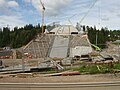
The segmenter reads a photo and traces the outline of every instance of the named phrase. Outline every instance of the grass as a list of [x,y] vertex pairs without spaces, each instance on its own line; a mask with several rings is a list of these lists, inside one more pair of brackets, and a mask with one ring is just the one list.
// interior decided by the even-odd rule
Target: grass
[[115,69],[116,70],[120,70],[120,64],[114,64],[113,68],[112,69],[109,65],[105,64],[107,65],[82,65],[78,68],[73,68],[72,70],[74,71],[78,71],[82,74],[87,74],[85,73],[92,74],[101,74],[110,73]]
[[113,69],[117,69],[120,70],[120,64],[115,64],[113,68]]
[[96,64],[92,65],[94,64],[89,64],[89,65],[85,63],[80,63],[80,67],[76,68],[70,68],[60,71],[53,70],[51,69],[45,72],[48,74],[56,73],[60,72],[69,71],[78,71],[82,74],[100,74],[113,73],[113,70],[120,70],[120,64],[115,64],[114,63],[113,68],[109,68],[111,67],[107,64],[99,65],[94,65]]

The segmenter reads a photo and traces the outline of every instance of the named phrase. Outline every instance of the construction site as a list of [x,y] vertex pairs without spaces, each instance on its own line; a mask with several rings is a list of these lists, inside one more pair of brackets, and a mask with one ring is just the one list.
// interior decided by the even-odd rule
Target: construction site
[[[56,27],[49,31],[39,34],[33,39],[25,46],[19,49],[19,53],[20,51],[22,56],[21,58],[23,59],[17,59],[16,54],[17,53],[13,53],[13,59],[3,59],[1,62],[1,73],[28,72],[37,72],[56,71],[61,71],[73,68],[78,68],[84,65],[82,64],[85,63],[87,64],[85,65],[96,64],[94,65],[105,64],[118,63],[118,61],[119,57],[114,57],[114,55],[112,54],[110,55],[109,51],[103,51],[101,52],[99,48],[98,50],[98,47],[90,43],[89,39],[88,38],[87,32],[84,32],[82,33],[75,28],[74,26],[70,25],[59,25],[61,26],[56,26]],[[93,45],[95,48],[97,49],[93,49]],[[99,71],[99,68],[98,69]]]
[[60,26],[55,28],[48,33],[38,36],[24,47],[24,52],[29,54],[33,57],[31,58],[43,58],[44,60],[48,60],[50,59],[54,61],[59,61],[59,63],[62,62],[62,64],[67,63],[71,64],[70,63],[72,58],[76,56],[80,56],[92,52],[92,48],[89,41],[87,37],[87,35],[84,35],[80,34],[78,30],[72,26],[68,25],[64,25],[66,26]]
[[93,90],[113,90],[111,89],[119,90],[120,86],[120,29],[119,17],[120,17],[118,0],[114,1],[98,0],[0,0],[0,90],[49,90],[79,90],[77,89],[84,90],[88,89]]
[[[91,43],[90,42],[88,38],[88,32],[83,31],[83,27],[79,26],[81,27],[80,30],[79,30],[71,24],[69,25],[62,25],[58,24],[54,25],[54,28],[44,28],[45,8],[44,4],[40,1],[42,8],[42,33],[37,34],[28,44],[16,50],[12,50],[8,52],[6,52],[9,56],[1,52],[0,53],[1,57],[0,64],[0,68],[1,68],[0,72],[5,73],[10,71],[11,72],[23,72],[40,71],[44,71],[48,70],[48,71],[52,69],[54,71],[59,71],[68,69],[73,68],[79,67],[83,65],[83,63],[91,64],[95,64],[98,62],[103,64],[104,63],[117,63],[119,62],[119,58],[118,51],[116,54],[118,55],[113,54],[109,53],[109,49],[107,52],[107,50],[102,51],[98,46]],[[81,23],[90,11],[94,6],[97,1],[97,0],[91,6],[88,11],[83,17],[80,22]],[[99,67],[96,68],[100,71]],[[69,22],[71,22],[70,19]],[[120,48],[118,47],[117,47],[118,49]],[[96,42],[97,44],[97,39]],[[93,48],[94,46],[94,50]]]
[[[78,60],[81,55],[85,55],[90,53],[92,52],[92,48],[87,36],[85,33],[83,34],[80,33],[77,29],[70,25],[63,25],[65,26],[60,26],[55,28],[49,32],[39,35],[39,34],[25,46],[22,49],[23,54],[24,52],[24,58],[22,59],[26,59],[23,61],[31,61],[33,59],[40,59],[40,61],[44,61],[44,62],[49,60],[57,64],[57,63],[61,63],[62,65],[67,64],[71,64],[73,58],[77,57],[78,55]],[[38,62],[37,63],[38,65]]]

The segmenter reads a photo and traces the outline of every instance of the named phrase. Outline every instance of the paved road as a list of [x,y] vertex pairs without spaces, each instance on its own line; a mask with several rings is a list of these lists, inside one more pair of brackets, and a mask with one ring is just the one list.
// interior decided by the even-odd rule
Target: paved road
[[5,83],[7,84],[3,83],[3,85],[1,82],[0,86],[0,90],[88,90],[86,89],[93,90],[120,90],[120,82],[103,82],[99,83],[65,83],[59,84],[61,83],[55,84],[49,84],[45,83],[47,84],[37,83],[26,83],[28,84],[22,83],[17,84],[15,83]]

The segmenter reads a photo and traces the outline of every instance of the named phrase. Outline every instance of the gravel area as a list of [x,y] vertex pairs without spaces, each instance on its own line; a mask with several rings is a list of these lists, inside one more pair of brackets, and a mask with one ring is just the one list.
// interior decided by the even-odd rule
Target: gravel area
[[34,76],[30,77],[31,76],[25,77],[17,77],[17,75],[8,74],[10,75],[5,74],[7,75],[0,75],[0,83],[72,83],[87,82],[98,82],[113,81],[120,81],[120,74],[115,74],[118,76],[116,76],[113,74],[104,74],[88,75],[84,75],[68,76],[53,76],[45,77],[45,75],[43,74],[35,74]]

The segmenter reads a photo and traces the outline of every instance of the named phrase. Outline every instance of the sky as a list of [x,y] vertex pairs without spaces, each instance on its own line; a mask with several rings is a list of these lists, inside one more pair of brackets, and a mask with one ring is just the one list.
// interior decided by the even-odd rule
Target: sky
[[[114,29],[120,29],[120,0],[41,0],[44,4],[45,8],[45,24],[47,25],[52,23],[53,22],[58,22],[61,24],[65,25],[69,24],[76,25],[77,21],[78,22],[82,25],[96,26],[97,28],[106,27],[113,30]],[[39,23],[41,24],[42,18],[42,7],[40,1],[40,0],[0,0],[0,28],[7,26],[9,26],[12,30],[15,26],[20,27],[21,27],[27,24],[31,24],[36,25]]]

